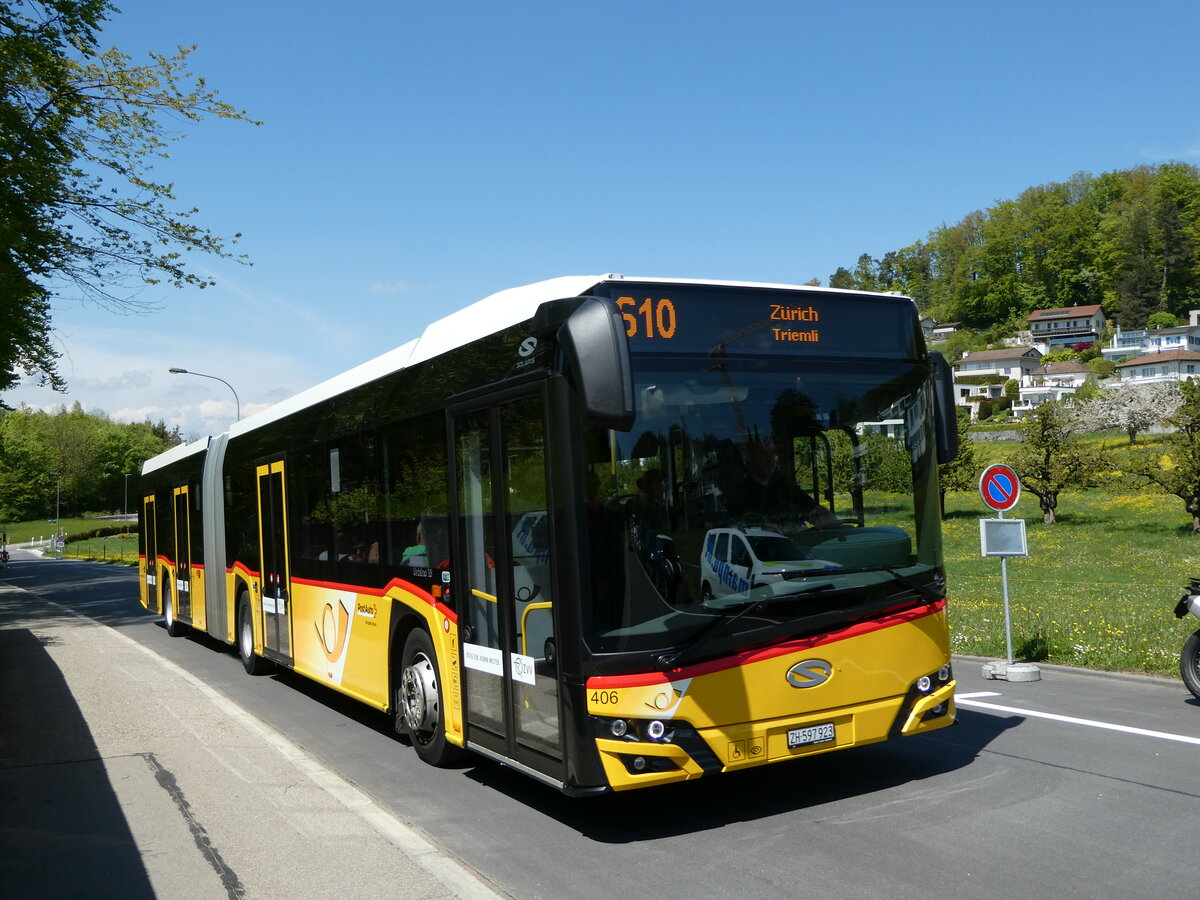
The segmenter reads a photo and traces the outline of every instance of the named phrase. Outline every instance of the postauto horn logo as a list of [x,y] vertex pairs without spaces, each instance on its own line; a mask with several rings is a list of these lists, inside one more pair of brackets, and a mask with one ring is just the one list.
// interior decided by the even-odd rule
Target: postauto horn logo
[[832,675],[833,669],[832,665],[824,660],[816,659],[809,659],[797,663],[788,670],[786,677],[789,684],[796,688],[810,688],[818,686],[828,681]]

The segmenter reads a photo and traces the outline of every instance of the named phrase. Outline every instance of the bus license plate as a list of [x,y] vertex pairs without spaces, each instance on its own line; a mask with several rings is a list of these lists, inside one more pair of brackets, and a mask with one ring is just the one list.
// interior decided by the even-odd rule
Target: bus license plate
[[792,749],[804,746],[835,741],[835,725],[831,722],[817,725],[788,730],[788,748]]

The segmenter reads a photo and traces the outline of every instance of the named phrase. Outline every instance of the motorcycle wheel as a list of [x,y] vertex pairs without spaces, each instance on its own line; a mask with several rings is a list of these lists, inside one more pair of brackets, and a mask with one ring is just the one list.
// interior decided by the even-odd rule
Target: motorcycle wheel
[[1200,700],[1200,630],[1188,637],[1183,647],[1180,660],[1180,668],[1181,676],[1187,688],[1196,698]]

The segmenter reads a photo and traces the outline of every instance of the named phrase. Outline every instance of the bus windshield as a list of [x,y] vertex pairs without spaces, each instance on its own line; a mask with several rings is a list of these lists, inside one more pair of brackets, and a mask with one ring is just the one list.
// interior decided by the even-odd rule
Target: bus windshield
[[596,432],[587,464],[591,612],[584,615],[586,641],[595,654],[658,650],[669,655],[703,635],[704,651],[715,654],[836,627],[890,610],[928,601],[929,592],[912,587],[939,583],[941,551],[929,367],[915,361],[639,356],[635,358],[637,419],[629,433]]

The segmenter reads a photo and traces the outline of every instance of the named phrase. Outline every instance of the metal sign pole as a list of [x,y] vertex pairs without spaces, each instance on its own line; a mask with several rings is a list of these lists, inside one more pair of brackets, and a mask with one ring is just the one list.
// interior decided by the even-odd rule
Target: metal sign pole
[[[984,556],[999,556],[1001,560],[1001,575],[1006,644],[1006,662],[985,662],[982,673],[984,678],[1012,681],[1040,681],[1040,671],[1036,665],[1026,663],[1014,664],[1011,612],[1007,572],[1007,557],[1027,555],[1024,520],[1014,520],[1010,523],[1005,521],[1005,511],[1014,508],[1020,496],[1020,481],[1014,470],[1000,463],[986,468],[980,478],[980,493],[985,504],[997,513],[998,520],[981,520],[981,551]],[[1019,530],[1014,534],[1013,525]]]
[[[1013,662],[1012,633],[1007,571],[1007,556],[1001,556],[1002,593],[1006,635],[1007,666],[1012,666]],[[1004,519],[1004,511],[998,511],[998,518]]]

